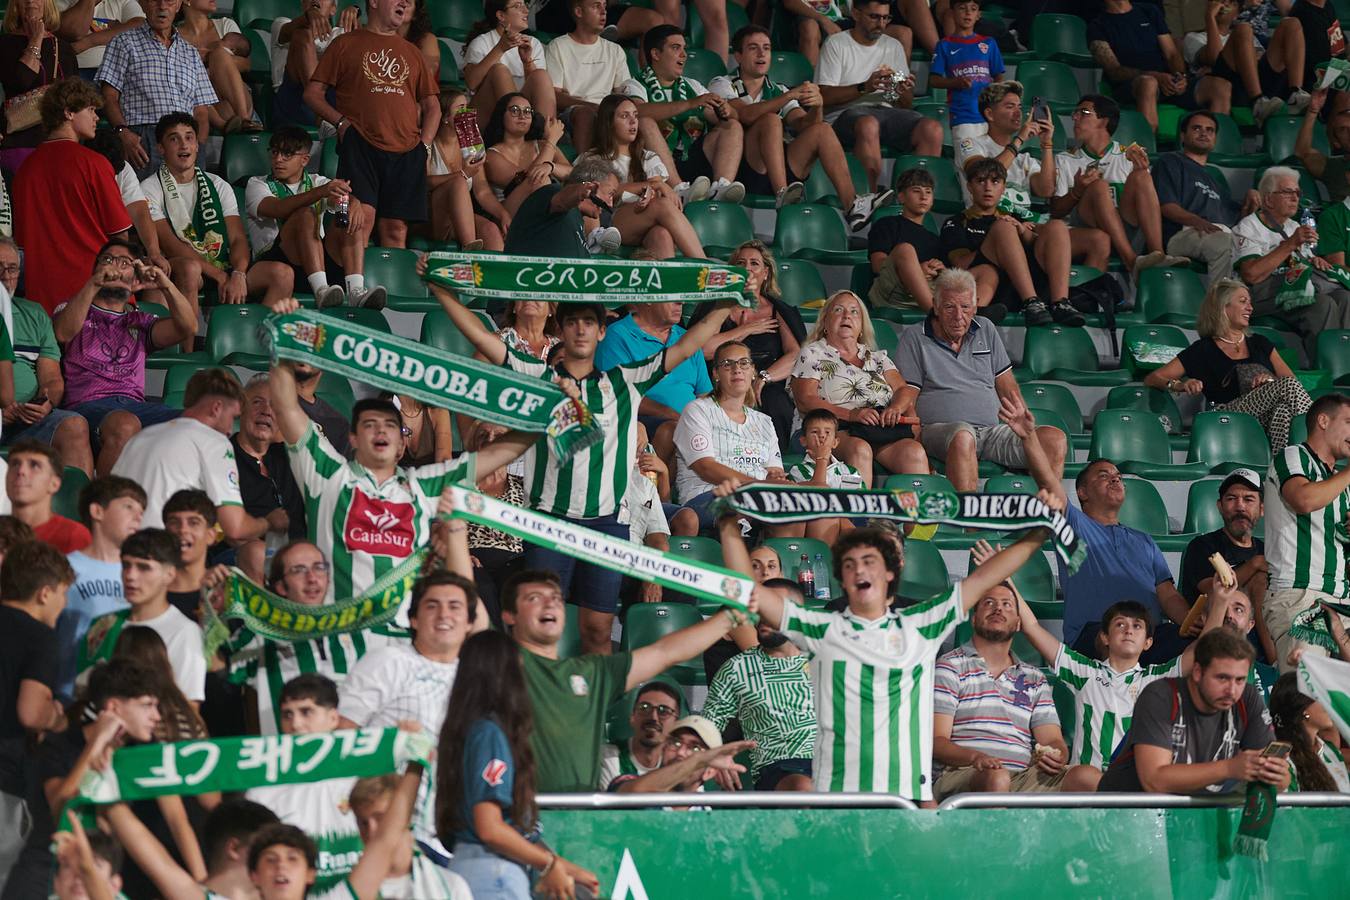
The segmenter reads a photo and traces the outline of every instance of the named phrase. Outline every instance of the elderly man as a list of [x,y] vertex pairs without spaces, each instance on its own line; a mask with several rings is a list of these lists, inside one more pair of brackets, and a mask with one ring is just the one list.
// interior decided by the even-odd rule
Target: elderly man
[[602,749],[599,786],[606,789],[617,779],[623,776],[640,776],[659,768],[663,763],[663,751],[668,735],[668,729],[680,712],[683,700],[675,685],[662,681],[652,681],[642,686],[637,693],[629,719],[632,734],[626,741],[607,743]]
[[195,121],[197,140],[204,145],[209,133],[209,109],[219,101],[198,50],[177,32],[174,24],[183,0],[144,0],[145,24],[120,33],[107,44],[95,81],[101,84],[105,116],[121,140],[126,160],[136,169],[137,177],[144,180],[155,172],[163,158],[155,138],[155,126],[163,116],[176,112],[189,113]]
[[[270,402],[269,377],[265,372],[252,377],[244,390],[244,400],[239,418],[239,431],[230,437],[238,469],[240,493],[245,513],[256,518],[266,518],[281,509],[285,516],[286,528],[269,537],[273,550],[287,538],[294,540],[305,537],[308,528],[303,497],[290,466],[284,442],[277,426]],[[259,551],[269,549],[262,542],[248,545],[257,557],[252,559],[239,558],[239,565],[245,572],[261,574],[264,558]]]
[[1049,683],[1041,670],[1017,659],[1011,652],[1012,637],[1020,630],[1017,596],[1005,582],[988,589],[971,612],[973,632],[972,639],[939,658],[935,667],[933,760],[943,767],[934,788],[938,800],[962,792],[1040,792],[1092,790],[1099,774],[1089,766],[1069,766],[1069,751],[1063,736]]
[[[1265,171],[1259,182],[1260,207],[1240,221],[1233,230],[1237,273],[1250,288],[1254,316],[1275,315],[1283,319],[1301,335],[1310,354],[1315,354],[1318,335],[1325,330],[1350,328],[1350,291],[1320,273],[1332,265],[1325,258],[1312,254],[1319,238],[1314,227],[1298,224],[1293,217],[1298,214],[1301,193],[1298,172],[1285,166],[1273,166]],[[1313,293],[1302,305],[1281,304],[1278,298],[1285,286],[1290,269],[1299,265],[1311,265],[1315,271],[1310,274]]]
[[[1027,460],[1020,435],[1002,420],[1001,404],[1013,411],[1024,407],[1007,352],[995,327],[988,319],[976,315],[975,279],[968,271],[948,268],[934,281],[935,305],[925,322],[906,328],[899,341],[895,360],[907,384],[902,390],[915,394],[915,409],[924,426],[920,438],[929,456],[945,461],[947,476],[959,492],[977,489],[979,459],[987,459],[1008,467],[1026,468]],[[1068,446],[1062,431],[1044,426],[1036,431],[1055,472],[1061,472]]]

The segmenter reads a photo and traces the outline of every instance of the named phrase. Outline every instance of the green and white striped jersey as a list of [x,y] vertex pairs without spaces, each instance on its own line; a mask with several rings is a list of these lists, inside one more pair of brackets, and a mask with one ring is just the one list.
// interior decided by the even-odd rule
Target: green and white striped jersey
[[1145,686],[1159,679],[1182,676],[1181,658],[1147,667],[1140,665],[1118,673],[1107,662],[1091,659],[1062,644],[1054,662],[1054,674],[1074,696],[1075,708],[1070,747],[1072,756],[1078,764],[1093,766],[1104,771],[1130,727],[1136,699]]
[[818,729],[814,759],[814,786],[817,791],[877,792],[896,793],[913,800],[932,799],[933,692],[936,656],[943,641],[965,617],[959,582],[937,597],[869,622],[847,612],[808,611],[786,602],[782,630],[797,645],[815,656],[810,671],[815,695]]
[[756,646],[735,656],[719,669],[710,687],[702,714],[722,731],[733,718],[740,721],[745,738],[757,741],[757,746],[750,751],[752,781],[756,781],[763,767],[782,760],[813,758],[816,740],[816,709],[808,667],[808,655],[775,658]]
[[1289,446],[1276,455],[1266,477],[1264,493],[1267,537],[1266,551],[1271,589],[1303,589],[1317,591],[1343,600],[1350,596],[1346,574],[1345,545],[1347,541],[1346,524],[1350,514],[1350,492],[1342,492],[1330,505],[1306,514],[1297,514],[1287,506],[1281,493],[1282,486],[1292,477],[1302,476],[1313,482],[1325,481],[1335,473],[1305,444]]
[[[595,518],[614,514],[625,495],[637,452],[637,416],[641,397],[665,376],[665,350],[651,357],[593,374],[579,383],[583,403],[594,416],[605,437],[564,464],[550,453],[545,442],[537,442],[524,454],[526,490],[531,508],[558,517],[577,519]],[[505,364],[516,372],[552,380],[555,372],[542,361],[514,350],[508,350]]]
[[[835,457],[831,457],[826,476],[826,483],[829,488],[838,489],[860,489],[865,485],[857,469]],[[785,474],[792,483],[807,484],[813,479],[815,470],[815,461],[808,456],[790,467]]]
[[312,422],[299,443],[287,447],[291,465],[304,497],[311,539],[333,566],[326,603],[362,592],[427,542],[440,493],[450,484],[476,485],[475,454],[464,454],[451,461],[414,468],[399,468],[395,475],[380,485],[362,465],[339,455]]
[[296,643],[268,640],[243,627],[231,638],[229,680],[236,684],[251,684],[257,695],[260,734],[271,735],[280,733],[279,695],[285,684],[301,674],[318,674],[328,677],[340,687],[356,662],[372,650],[393,643],[405,642],[411,638],[407,631],[389,626]]

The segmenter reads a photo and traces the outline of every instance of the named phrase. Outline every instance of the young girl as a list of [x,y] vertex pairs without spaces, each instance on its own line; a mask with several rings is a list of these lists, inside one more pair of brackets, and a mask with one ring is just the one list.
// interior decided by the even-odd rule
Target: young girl
[[658,154],[648,149],[640,129],[636,105],[630,98],[616,93],[605,98],[598,108],[594,129],[593,145],[582,154],[582,158],[597,157],[610,163],[621,184],[623,203],[635,202],[643,190],[650,188],[659,195],[675,199],[676,193],[669,183],[670,174]]
[[510,92],[521,92],[530,100],[540,121],[548,121],[556,115],[556,96],[554,87],[546,69],[543,46],[538,39],[525,33],[528,26],[529,8],[525,0],[484,0],[484,19],[473,26],[463,52],[463,75],[481,114],[488,115],[501,97]]
[[1335,728],[1326,710],[1313,699],[1299,692],[1296,673],[1291,672],[1280,676],[1271,692],[1269,706],[1277,739],[1292,744],[1293,748],[1289,761],[1293,777],[1289,790],[1329,792],[1350,792],[1350,775],[1340,749],[1323,739],[1319,732],[1335,733]]
[[466,250],[502,250],[505,231],[509,228],[510,215],[494,195],[482,171],[483,163],[465,164],[455,131],[453,117],[468,107],[466,95],[455,91],[445,91],[440,94],[441,122],[428,159],[428,185],[432,238],[438,241],[455,240]]
[[488,149],[485,170],[494,193],[513,216],[523,201],[535,190],[549,183],[551,179],[564,180],[572,168],[566,157],[556,146],[565,128],[560,120],[541,118],[525,94],[510,92],[502,96],[493,109],[483,129],[484,142]]
[[211,128],[228,134],[239,131],[260,132],[264,127],[253,119],[252,96],[243,78],[250,70],[250,45],[237,24],[228,17],[215,18],[218,0],[186,0],[181,8],[178,32],[187,42],[197,48],[219,100],[211,109],[209,116]]
[[436,820],[440,839],[453,849],[451,869],[467,881],[476,900],[530,900],[532,869],[537,871],[536,891],[546,896],[571,895],[577,882],[597,892],[598,880],[594,874],[566,860],[539,844],[534,793],[534,760],[530,745],[532,715],[518,649],[512,640],[501,633],[488,631],[472,635],[463,645],[438,749]]

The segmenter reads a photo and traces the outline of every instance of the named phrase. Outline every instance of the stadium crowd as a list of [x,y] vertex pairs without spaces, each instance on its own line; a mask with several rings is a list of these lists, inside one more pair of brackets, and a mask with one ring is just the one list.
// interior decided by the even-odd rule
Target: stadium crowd
[[[601,888],[585,857],[562,858],[540,831],[537,794],[567,792],[841,791],[894,793],[928,808],[960,792],[1227,792],[1258,781],[1286,790],[1350,791],[1341,734],[1293,675],[1301,654],[1349,656],[1345,543],[1350,508],[1350,399],[1332,384],[1350,371],[1350,96],[1346,40],[1327,0],[1204,0],[984,6],[980,0],[609,4],[596,0],[486,0],[461,22],[432,0],[236,4],[231,18],[211,0],[7,0],[0,49],[5,119],[0,154],[0,449],[0,898],[500,898],[594,896]],[[566,457],[528,433],[260,353],[258,324],[304,307],[558,387],[593,413],[603,439]],[[356,728],[424,735],[436,758],[397,771],[86,804],[84,790],[131,748],[168,742],[320,735]],[[476,301],[423,276],[436,249],[565,259],[724,260],[745,270],[747,303]],[[755,483],[846,491],[1032,493],[1065,518],[1088,551],[1080,566],[1048,563],[1045,529],[1003,534],[824,514],[802,523],[729,516],[721,500]],[[754,581],[747,605],[720,607],[463,517],[459,488]],[[227,589],[242,577],[295,607],[323,608],[380,591],[410,558],[420,564],[392,621],[293,640],[231,616]],[[1173,532],[1162,495],[1181,485],[1185,527]],[[1081,47],[1053,46],[1047,28],[1081,36]],[[1320,610],[1326,639],[1306,637]]]

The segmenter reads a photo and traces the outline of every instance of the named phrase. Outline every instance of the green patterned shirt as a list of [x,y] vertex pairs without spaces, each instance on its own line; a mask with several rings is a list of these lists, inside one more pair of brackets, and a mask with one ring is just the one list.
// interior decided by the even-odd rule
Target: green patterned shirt
[[805,653],[787,657],[774,657],[757,647],[735,656],[719,669],[710,687],[702,715],[722,731],[733,717],[739,720],[746,738],[758,742],[751,752],[751,779],[757,780],[762,769],[780,760],[813,758],[816,736],[816,719],[813,690],[807,670],[809,657]]

